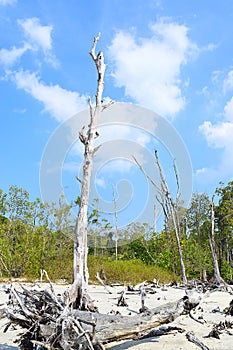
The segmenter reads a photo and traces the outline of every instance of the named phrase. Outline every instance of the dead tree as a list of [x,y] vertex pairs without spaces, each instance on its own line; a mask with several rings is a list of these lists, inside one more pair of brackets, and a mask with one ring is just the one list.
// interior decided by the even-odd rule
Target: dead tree
[[117,261],[118,257],[118,216],[117,209],[116,198],[116,194],[114,186],[112,186],[113,188],[113,198],[114,208],[115,224],[115,258]]
[[219,268],[218,259],[216,250],[215,237],[215,222],[214,203],[214,196],[212,197],[211,208],[211,231],[209,235],[209,241],[212,255],[214,271],[214,283],[218,284],[219,285],[222,283],[224,283],[224,281],[221,276]]
[[174,228],[179,256],[182,282],[187,285],[187,280],[185,268],[180,240],[180,224],[178,212],[179,206],[178,207],[179,201],[179,182],[178,175],[176,167],[174,162],[174,169],[176,178],[177,188],[176,200],[174,201],[171,196],[168,185],[158,158],[157,150],[155,150],[155,162],[157,167],[158,167],[160,179],[160,187],[155,182],[145,171],[141,165],[134,156],[133,158],[140,169],[151,183],[155,187],[158,192],[157,200],[162,207],[165,219],[165,227],[168,223],[169,219],[171,219]]
[[167,182],[163,173],[163,171],[159,162],[157,151],[155,149],[155,161],[158,168],[160,177],[161,185],[161,189],[160,193],[161,195],[161,199],[160,204],[162,205],[165,216],[165,218],[167,218],[171,217],[175,233],[177,245],[178,252],[179,256],[181,273],[182,281],[185,284],[187,284],[187,279],[186,274],[181,245],[180,242],[180,224],[178,212],[179,198],[179,182],[178,175],[176,167],[174,162],[174,169],[176,178],[177,188],[177,192],[176,199],[174,202],[173,200],[170,193]]
[[94,42],[90,54],[95,64],[98,76],[97,85],[97,89],[95,101],[95,106],[92,106],[91,99],[89,98],[90,121],[86,135],[84,132],[84,127],[79,133],[79,139],[84,145],[83,177],[81,183],[81,192],[79,210],[76,222],[75,232],[74,247],[73,276],[73,286],[71,294],[72,302],[74,308],[84,309],[87,307],[86,302],[87,300],[85,295],[88,284],[89,275],[88,271],[87,262],[88,247],[87,246],[87,230],[88,206],[93,160],[94,155],[97,150],[94,146],[94,140],[98,135],[97,130],[96,132],[97,121],[102,109],[102,97],[104,86],[104,77],[105,69],[104,56],[102,52],[96,53],[96,46],[100,37],[100,34],[94,38]]

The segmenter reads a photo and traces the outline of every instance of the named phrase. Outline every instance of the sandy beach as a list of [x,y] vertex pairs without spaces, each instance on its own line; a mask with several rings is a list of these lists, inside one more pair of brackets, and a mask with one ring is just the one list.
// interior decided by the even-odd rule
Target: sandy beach
[[[204,324],[199,323],[191,318],[189,315],[183,315],[175,319],[170,325],[180,327],[184,332],[174,331],[169,334],[150,338],[142,340],[129,340],[106,344],[105,348],[109,350],[124,350],[129,349],[134,350],[155,349],[160,350],[164,349],[171,350],[201,349],[198,346],[188,341],[186,337],[186,332],[193,332],[197,338],[211,350],[229,350],[233,349],[233,328],[227,330],[221,331],[220,339],[212,338],[204,338],[209,334],[212,329],[213,325],[226,320],[233,322],[233,316],[226,316],[223,310],[228,307],[230,302],[233,298],[231,294],[226,292],[214,291],[203,295],[200,305],[196,311],[196,318],[203,316]],[[117,300],[119,296],[119,292],[123,290],[123,286],[113,287],[109,287],[112,293],[110,295],[102,286],[96,285],[89,285],[89,293],[94,301],[100,313],[114,313],[119,312],[123,315],[129,316],[138,314],[141,306],[139,294],[126,294],[128,307],[117,307]],[[156,288],[156,294],[147,294],[146,301],[146,307],[151,308],[161,305],[170,301],[177,301],[185,295],[185,290],[171,287],[165,288]],[[7,332],[3,332],[8,319],[0,318],[0,350],[14,350],[18,349],[17,345],[15,341],[20,330],[10,328]],[[5,283],[0,285],[0,300],[1,308],[6,301],[8,297],[4,291],[4,286],[9,285]],[[54,285],[55,289],[57,293],[62,293],[70,286],[64,285]],[[33,284],[26,284],[27,288],[32,288]],[[40,288],[45,288],[49,285],[43,284]]]

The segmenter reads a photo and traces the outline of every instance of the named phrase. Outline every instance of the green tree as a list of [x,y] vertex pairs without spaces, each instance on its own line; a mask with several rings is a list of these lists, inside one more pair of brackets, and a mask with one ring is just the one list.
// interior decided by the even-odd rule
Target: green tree
[[8,216],[11,221],[20,219],[21,220],[25,222],[31,217],[30,206],[29,194],[25,189],[18,187],[14,185],[9,188],[9,191],[7,196],[6,207],[6,211]]
[[[211,205],[210,199],[206,193],[194,193],[192,197],[191,203],[189,208],[188,211],[187,221],[188,227],[190,234],[191,235],[197,239],[198,244],[202,244],[201,243],[205,230],[203,233],[203,225],[206,221],[210,221]],[[207,236],[206,239],[208,238]]]
[[199,272],[199,276],[202,280],[203,275],[203,271],[209,269],[210,265],[207,263],[206,256],[211,260],[209,245],[209,234],[211,230],[210,220],[211,212],[211,201],[206,193],[194,193],[191,202],[187,215],[187,224],[189,232],[189,239],[186,245],[186,257],[188,255],[189,263],[196,267]]
[[217,230],[217,239],[220,268],[223,272],[223,276],[226,278],[232,277],[233,257],[233,180],[225,186],[222,182],[216,190],[219,200],[218,204],[215,209],[215,213]]

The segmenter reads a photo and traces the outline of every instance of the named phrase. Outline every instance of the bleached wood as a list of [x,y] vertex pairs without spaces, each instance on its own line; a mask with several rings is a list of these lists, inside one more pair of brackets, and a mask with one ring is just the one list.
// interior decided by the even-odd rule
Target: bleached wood
[[73,275],[74,281],[71,296],[71,301],[74,308],[84,309],[87,307],[86,303],[87,299],[86,294],[88,284],[89,276],[87,262],[88,249],[87,242],[88,205],[89,199],[91,178],[93,163],[93,158],[98,148],[94,148],[94,140],[97,135],[96,129],[97,121],[100,115],[102,108],[102,97],[104,86],[104,77],[105,69],[104,56],[102,52],[96,53],[96,47],[100,37],[100,32],[94,39],[93,45],[90,54],[96,66],[98,78],[97,79],[97,88],[95,106],[93,109],[90,97],[89,100],[90,122],[88,126],[87,134],[84,136],[84,127],[79,133],[79,139],[84,145],[83,177],[81,184],[81,191],[79,209],[75,229],[74,251],[73,270]]

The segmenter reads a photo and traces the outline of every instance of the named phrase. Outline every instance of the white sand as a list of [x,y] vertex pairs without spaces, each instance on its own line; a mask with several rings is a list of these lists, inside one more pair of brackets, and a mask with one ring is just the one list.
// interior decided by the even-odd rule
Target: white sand
[[[128,349],[135,350],[154,349],[159,350],[163,349],[170,350],[174,350],[201,349],[186,339],[185,332],[193,332],[197,338],[212,350],[233,350],[233,329],[228,331],[232,332],[232,336],[225,331],[220,335],[220,339],[210,338],[202,338],[208,335],[212,328],[213,324],[217,324],[221,321],[229,320],[233,322],[233,316],[226,316],[222,313],[212,313],[211,311],[219,306],[221,312],[228,306],[233,297],[230,293],[216,291],[204,297],[201,303],[202,311],[197,311],[196,317],[203,315],[206,324],[201,324],[193,320],[187,315],[182,315],[170,324],[184,329],[183,333],[175,331],[170,334],[139,341],[124,341],[107,344],[105,347],[109,350],[119,350]],[[127,295],[127,299],[128,307],[117,307],[118,292],[122,291],[123,287],[118,287],[110,288],[113,294],[108,294],[102,286],[92,286],[89,286],[89,292],[95,303],[101,313],[106,313],[119,311],[123,315],[136,315],[140,307],[140,295]],[[168,288],[167,292],[158,288],[156,294],[148,294],[146,300],[146,306],[152,308],[171,301],[175,301],[183,297],[186,293],[182,290],[173,288]],[[14,341],[17,337],[19,330],[9,330],[3,334],[3,329],[7,319],[0,319],[0,350],[14,350],[18,349]],[[0,284],[0,304],[4,303],[7,299],[7,295],[3,291]],[[56,292],[63,292],[68,286],[56,286]]]

